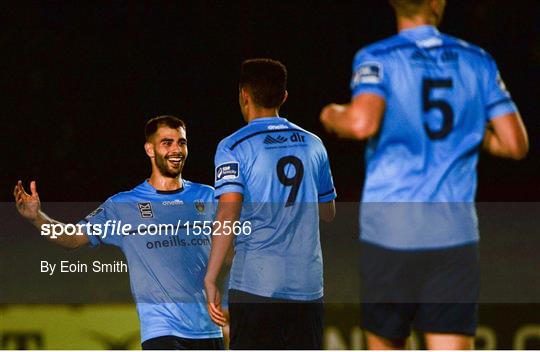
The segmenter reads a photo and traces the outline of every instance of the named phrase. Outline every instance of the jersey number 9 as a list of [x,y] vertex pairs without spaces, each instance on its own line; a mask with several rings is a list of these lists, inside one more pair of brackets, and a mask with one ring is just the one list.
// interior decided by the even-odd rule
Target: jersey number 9
[[[297,197],[301,182],[303,178],[304,172],[304,167],[302,161],[298,158],[294,156],[285,156],[278,160],[276,168],[278,178],[281,183],[286,186],[290,186],[291,188],[285,207],[293,205]],[[285,168],[290,164],[295,170],[294,177],[288,177]]]

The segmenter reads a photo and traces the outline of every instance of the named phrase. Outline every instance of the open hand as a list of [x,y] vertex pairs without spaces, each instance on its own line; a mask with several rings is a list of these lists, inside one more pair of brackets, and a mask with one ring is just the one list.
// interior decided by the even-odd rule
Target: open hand
[[15,199],[16,205],[18,211],[22,216],[30,221],[35,221],[38,216],[41,206],[39,196],[37,192],[36,185],[36,181],[31,181],[30,188],[31,194],[28,194],[25,190],[22,184],[22,181],[19,180],[14,188],[13,194]]

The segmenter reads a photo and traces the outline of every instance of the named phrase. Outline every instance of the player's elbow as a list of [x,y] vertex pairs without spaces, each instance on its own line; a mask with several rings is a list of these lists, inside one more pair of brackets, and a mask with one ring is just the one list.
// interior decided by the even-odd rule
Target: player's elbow
[[507,157],[516,160],[520,160],[524,159],[527,155],[529,150],[529,146],[528,139],[526,132],[516,133],[511,138],[507,138],[505,144]]
[[70,241],[65,243],[64,243],[61,245],[63,249],[69,252],[72,251],[79,249],[83,245],[74,241]]
[[362,111],[356,110],[351,109],[348,113],[352,115],[350,119],[351,123],[350,130],[353,138],[355,139],[362,140],[367,139],[373,136],[378,132],[379,128],[379,124],[377,123],[377,119],[372,118],[367,114]]
[[523,142],[512,144],[514,145],[509,146],[508,151],[509,158],[516,160],[523,160],[527,155],[529,150],[529,146],[527,141],[521,141]]
[[351,132],[354,138],[360,140],[368,139],[376,134],[378,130],[378,126],[374,124],[367,121],[361,119],[357,119],[351,126]]
[[74,235],[68,236],[60,242],[58,242],[59,245],[67,251],[73,251],[78,249],[88,244],[89,242],[87,235],[80,233]]

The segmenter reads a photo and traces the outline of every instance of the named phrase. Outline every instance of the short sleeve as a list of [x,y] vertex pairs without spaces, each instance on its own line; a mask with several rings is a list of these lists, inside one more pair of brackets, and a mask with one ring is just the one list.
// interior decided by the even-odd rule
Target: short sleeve
[[487,72],[486,71],[487,76],[486,80],[487,84],[485,88],[485,110],[488,121],[500,116],[516,112],[517,108],[513,101],[509,92],[506,87],[495,62],[492,58],[488,58],[489,62]]
[[214,196],[215,191],[213,188],[209,190],[208,194],[205,195],[205,203],[207,210],[207,212],[209,219],[214,220],[217,212],[218,201]]
[[385,99],[387,98],[387,79],[386,77],[388,68],[381,59],[361,49],[356,55],[353,61],[352,76],[350,86],[352,94],[352,98],[362,93],[373,93],[378,95]]
[[219,198],[222,194],[231,192],[244,193],[244,180],[242,176],[242,170],[243,164],[239,157],[222,141],[218,146],[215,157],[215,186],[214,197]]
[[323,146],[322,158],[319,171],[318,196],[318,201],[322,203],[323,202],[328,202],[336,198],[337,196],[333,181],[328,156],[326,151]]
[[121,236],[112,234],[106,232],[109,228],[106,224],[110,225],[114,221],[120,220],[114,207],[113,201],[109,199],[89,214],[82,220],[78,223],[83,226],[83,230],[89,238],[90,244],[92,246],[97,246],[101,244],[106,244],[120,246],[121,244]]

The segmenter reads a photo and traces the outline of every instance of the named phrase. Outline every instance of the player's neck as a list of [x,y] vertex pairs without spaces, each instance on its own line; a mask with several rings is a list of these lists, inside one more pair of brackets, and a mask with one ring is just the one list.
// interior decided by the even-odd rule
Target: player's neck
[[276,108],[267,109],[265,108],[253,108],[248,111],[246,122],[247,121],[248,123],[254,120],[259,118],[278,117],[279,115],[279,110]]
[[151,177],[149,178],[148,183],[157,190],[162,191],[171,191],[180,189],[183,185],[181,175],[177,176],[176,178],[166,177],[156,173],[152,173]]
[[428,17],[423,15],[420,15],[412,17],[398,17],[397,22],[398,32],[405,30],[427,25],[436,26],[437,24],[437,20],[431,16]]

